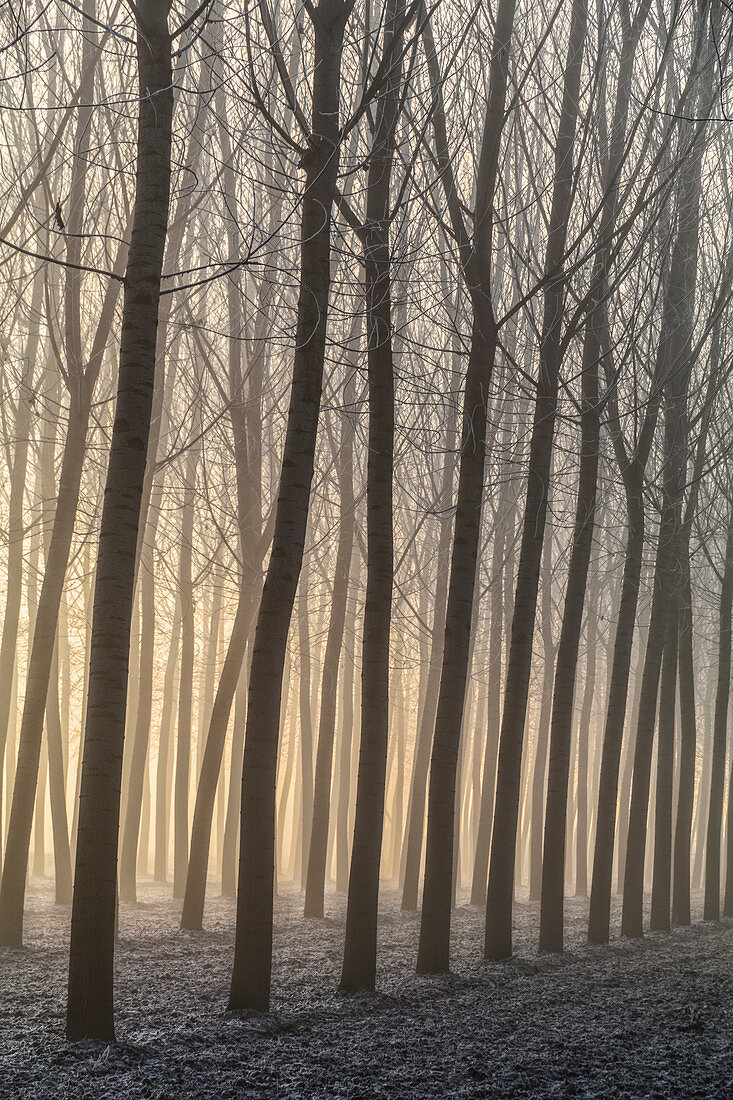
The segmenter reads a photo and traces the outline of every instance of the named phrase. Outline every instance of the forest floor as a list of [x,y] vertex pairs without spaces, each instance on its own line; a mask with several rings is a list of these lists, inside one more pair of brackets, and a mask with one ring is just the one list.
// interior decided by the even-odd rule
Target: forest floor
[[179,902],[171,901],[169,888],[143,884],[137,905],[122,905],[116,968],[116,1045],[68,1044],[63,1037],[69,910],[54,908],[50,883],[33,878],[29,886],[25,949],[0,949],[0,1097],[145,1100],[283,1098],[603,1097],[661,1098],[733,1097],[733,923],[703,925],[592,948],[585,945],[587,902],[568,898],[568,952],[563,956],[536,956],[538,905],[520,900],[515,909],[515,957],[505,964],[482,963],[483,911],[460,904],[453,921],[451,976],[416,979],[414,969],[419,922],[416,914],[400,914],[398,893],[387,888],[382,897],[377,995],[348,997],[338,993],[345,910],[344,898],[328,895],[326,920],[303,920],[300,894],[286,886],[276,904],[273,1014],[240,1016],[224,1013],[233,951],[234,905],[211,888],[204,933],[178,931]]

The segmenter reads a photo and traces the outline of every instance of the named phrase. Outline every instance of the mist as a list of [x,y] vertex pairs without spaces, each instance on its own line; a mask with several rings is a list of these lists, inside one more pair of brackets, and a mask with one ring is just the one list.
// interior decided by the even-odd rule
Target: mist
[[731,10],[719,0],[571,0],[560,4],[403,0],[135,0],[29,0],[0,7],[0,857],[0,1094],[22,1096],[726,1096],[731,1085],[732,759],[729,743],[733,585],[733,190]]

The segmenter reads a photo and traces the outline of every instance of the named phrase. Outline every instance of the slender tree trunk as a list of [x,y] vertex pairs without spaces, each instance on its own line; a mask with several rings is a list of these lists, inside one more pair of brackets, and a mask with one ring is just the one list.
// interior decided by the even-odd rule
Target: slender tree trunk
[[[33,391],[33,380],[40,335],[40,328],[34,324],[28,335],[25,352],[25,368],[18,394],[13,428],[15,440],[10,478],[6,536],[8,547],[6,566],[5,606],[0,644],[0,849],[3,834],[2,791],[3,763],[6,747],[12,702],[16,697],[13,691],[13,682],[16,675],[16,660],[18,629],[22,597],[23,562],[25,532],[23,509],[31,431],[31,407],[29,399]],[[40,311],[43,282],[42,270],[40,268],[34,280],[31,301],[31,317],[36,318]],[[0,917],[0,942],[4,943],[2,928],[2,917]],[[3,858],[0,851],[0,867]]]
[[731,618],[733,603],[733,505],[729,505],[729,514],[720,600],[719,627],[718,671],[713,733],[711,779],[705,851],[705,875],[704,920],[716,921],[720,918],[721,827],[722,823],[728,715],[731,672]]
[[311,561],[307,560],[300,581],[300,593],[298,603],[299,705],[299,722],[301,761],[301,839],[299,865],[299,877],[301,889],[305,885],[307,853],[309,847],[312,821],[314,778],[313,729],[311,659],[311,640],[308,592],[310,584]]
[[0,895],[0,945],[18,946],[22,944],[25,885],[48,688],[52,667],[59,607],[67,568],[76,514],[85,449],[88,406],[86,401],[81,407],[73,403],[69,416],[69,427],[64,449],[56,508],[33,631],[33,638],[26,680],[26,689],[21,722],[16,773]]
[[118,391],[97,560],[88,701],[83,760],[72,916],[67,1025],[68,1039],[114,1040],[113,975],[117,852],[128,661],[138,527],[154,384],[157,321],[170,188],[170,163],[173,96],[167,0],[140,0],[135,9],[138,27],[139,111],[135,208],[125,283]]
[[[581,399],[581,433],[580,476],[562,627],[555,677],[544,847],[540,950],[562,951],[565,872],[566,822],[573,703],[577,670],[577,661],[595,521],[600,440],[599,369],[603,348],[605,314],[598,311],[605,294],[609,255],[609,242],[615,223],[618,204],[618,173],[623,159],[628,117],[631,80],[637,44],[650,7],[649,0],[642,0],[633,22],[626,25],[622,47],[609,156],[606,168],[606,195],[599,232],[601,247],[595,261],[584,342]],[[593,655],[586,672],[586,691],[578,738],[578,811],[576,892],[585,894],[587,887],[587,767],[591,693],[587,687],[595,681],[595,635],[588,645]],[[628,614],[633,601],[630,631],[616,636],[623,645],[630,638],[635,615],[636,591],[632,573],[621,609]],[[629,669],[620,661],[619,680],[627,683]],[[622,708],[620,704],[616,718],[622,729],[625,689]]]
[[565,278],[558,274],[565,246],[572,196],[574,145],[587,14],[584,0],[573,0],[561,111],[555,151],[555,170],[545,267],[552,279],[545,291],[540,365],[530,450],[527,496],[510,643],[499,754],[496,801],[486,911],[485,958],[505,959],[512,954],[512,903],[520,781],[528,687],[530,674],[540,562],[544,537],[562,350],[561,341],[564,306]]
[[332,769],[339,667],[342,649],[347,607],[348,586],[354,542],[353,433],[350,416],[341,417],[341,430],[337,462],[340,504],[339,532],[332,593],[330,618],[323,666],[314,789],[313,811],[307,869],[304,913],[306,917],[323,917],[330,813]]
[[[488,95],[476,183],[477,203],[473,221],[473,238],[468,255],[462,254],[463,274],[471,297],[472,317],[471,345],[465,379],[461,451],[440,685],[430,766],[425,871],[417,970],[421,974],[448,971],[453,872],[455,797],[458,755],[467,677],[485,468],[488,392],[495,360],[497,333],[491,295],[492,251],[495,191],[509,67],[509,47],[513,31],[515,0],[500,0],[496,15]],[[435,133],[442,145],[445,134]]]
[[671,596],[678,598],[682,588],[679,558],[683,480],[688,447],[686,410],[687,394],[692,364],[692,328],[694,320],[693,300],[696,282],[702,145],[699,132],[683,166],[679,189],[680,212],[678,230],[673,253],[658,353],[659,377],[664,381],[665,403],[665,457],[663,502],[656,559],[653,600],[642,678],[640,707],[637,728],[625,866],[622,931],[626,937],[639,937],[643,931],[643,892],[651,761],[661,661]]
[[156,771],[155,812],[155,836],[154,881],[163,883],[167,881],[168,865],[170,802],[170,780],[171,739],[175,683],[181,629],[180,617],[176,615],[172,630],[163,684],[163,698],[159,728],[158,757]]
[[726,865],[725,888],[723,910],[723,917],[733,917],[733,815],[731,811],[731,800],[733,796],[733,761],[731,761],[726,812]]
[[703,888],[704,874],[704,863],[706,834],[711,790],[712,753],[712,745],[714,733],[714,725],[713,714],[716,689],[715,677],[709,674],[703,718],[703,728],[702,763],[700,780],[698,786],[693,825],[695,840],[695,851],[692,872],[692,890],[699,890]]
[[653,878],[650,926],[651,930],[670,930],[673,805],[674,755],[678,656],[678,597],[676,593],[671,599],[671,606],[669,611],[660,686],[659,723],[654,830]]
[[378,898],[382,849],[389,722],[389,666],[394,567],[393,547],[394,371],[390,234],[390,187],[394,155],[402,69],[399,59],[401,33],[396,24],[404,22],[405,0],[387,0],[384,13],[383,58],[392,58],[376,112],[375,128],[367,181],[366,218],[363,235],[367,337],[367,362],[369,405],[369,445],[367,465],[367,566],[362,655],[362,716],[355,818],[349,880],[344,952],[340,988],[348,992],[375,989]]
[[222,851],[222,896],[236,898],[236,858],[238,825],[244,743],[244,734],[246,715],[246,701],[248,662],[245,657],[235,695],[235,708],[230,765],[230,773]]
[[195,518],[195,484],[197,461],[195,450],[191,449],[188,454],[184,479],[185,485],[182,509],[178,582],[181,611],[181,655],[177,721],[174,793],[174,863],[173,896],[179,898],[184,897],[188,860],[190,775],[194,660],[195,654],[195,613],[192,569],[193,537]]
[[[354,659],[352,647],[353,643],[347,640],[344,648],[343,673],[341,691],[341,710],[339,760],[339,775],[338,796],[336,810],[336,887],[339,892],[345,892],[348,888],[348,881],[350,857],[349,838],[349,815],[352,771],[351,764],[353,741],[354,713]],[[347,615],[350,620],[346,638],[353,639],[355,631],[354,613],[349,613],[347,604]]]
[[254,593],[250,590],[241,592],[223,669],[218,685],[209,725],[197,790],[191,834],[190,852],[180,928],[200,931],[202,924],[214,805],[223,756],[230,713],[241,671],[248,638],[251,632],[256,606]]
[[156,623],[155,612],[155,540],[159,500],[153,511],[153,519],[148,524],[148,542],[142,549],[140,567],[142,574],[140,586],[141,620],[139,656],[139,688],[131,755],[120,857],[119,882],[120,900],[136,902],[136,875],[144,781],[152,714],[153,674]]
[[70,905],[72,898],[72,875],[66,800],[66,771],[64,763],[63,733],[59,692],[59,644],[57,640],[51,671],[50,702],[46,709],[46,723],[49,770],[49,787],[53,837],[54,859],[55,901],[56,905]]
[[[429,661],[414,754],[407,826],[405,837],[404,875],[401,906],[403,911],[417,910],[419,877],[424,833],[426,788],[440,682],[446,614],[446,608],[450,555],[450,525],[446,517],[449,507],[453,477],[452,464],[446,460],[443,469],[439,507],[442,514],[436,557],[436,580],[434,616],[432,626]],[[448,427],[445,451],[449,456],[455,448],[455,431],[452,424]]]
[[546,779],[548,764],[548,754],[553,697],[553,675],[558,647],[553,644],[553,611],[551,599],[552,575],[552,535],[551,531],[543,553],[541,632],[543,639],[543,670],[541,703],[535,741],[535,755],[531,772],[529,819],[529,897],[532,902],[540,899],[542,875],[542,845]]
[[471,906],[485,905],[493,812],[501,712],[500,685],[502,666],[502,644],[505,615],[504,600],[506,589],[503,579],[505,552],[509,530],[509,515],[511,510],[503,499],[500,503],[501,514],[495,528],[492,558],[491,620],[489,639],[489,681],[487,705],[487,736],[482,775],[480,803],[470,902]]
[[588,893],[588,854],[590,827],[588,812],[589,756],[593,702],[596,681],[597,639],[598,628],[597,621],[596,592],[592,593],[589,603],[586,629],[587,635],[587,643],[584,691],[577,732],[577,813],[576,842],[576,897],[586,897]]
[[43,744],[39,766],[39,790],[35,808],[35,815],[33,821],[33,859],[32,868],[33,874],[39,877],[45,877],[46,856],[45,847],[46,817],[46,801],[48,774],[48,757],[47,744]]
[[658,537],[652,605],[642,676],[639,714],[637,720],[634,765],[625,862],[622,931],[625,936],[633,937],[642,935],[643,884],[648,806],[654,730],[657,707],[659,682],[666,629],[670,582],[674,583],[673,575],[672,542],[674,535],[674,516],[669,499],[664,508]]
[[[558,646],[553,695],[543,853],[540,925],[540,951],[562,951],[563,943],[566,836],[566,821],[571,741],[578,655],[595,523],[600,432],[598,365],[601,342],[586,332],[582,381],[580,475],[560,641]],[[596,318],[590,317],[589,326],[594,326]]]
[[672,907],[672,920],[675,925],[690,925],[690,861],[697,739],[695,708],[695,674],[693,656],[692,623],[692,599],[689,562],[689,524],[682,533],[684,539],[680,555],[682,574],[679,601],[679,655],[680,735],[679,764],[679,782],[674,837]]
[[340,0],[320,0],[311,15],[315,30],[312,120],[312,136],[303,163],[306,174],[302,203],[301,272],[293,377],[272,548],[256,627],[249,686],[242,781],[242,803],[235,953],[229,1008],[265,1010],[269,1007],[272,943],[276,773],[282,679],[287,639],[301,565],[308,514],[323,373],[330,278],[331,211],[338,168],[339,144],[339,91],[343,35],[351,6]]

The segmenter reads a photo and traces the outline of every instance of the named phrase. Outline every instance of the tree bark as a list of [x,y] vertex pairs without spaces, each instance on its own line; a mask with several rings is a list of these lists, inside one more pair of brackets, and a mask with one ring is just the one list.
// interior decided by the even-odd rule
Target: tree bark
[[707,824],[705,856],[704,920],[719,921],[720,915],[721,827],[722,823],[728,715],[731,672],[731,617],[733,605],[733,506],[730,505],[720,599],[719,626],[718,669],[713,732],[711,780]]
[[669,611],[660,686],[659,726],[655,801],[653,875],[650,926],[651,930],[670,930],[674,757],[678,654],[678,613],[679,593],[674,593]]
[[402,73],[400,47],[406,0],[387,0],[384,13],[383,56],[390,64],[377,107],[366,194],[366,219],[363,234],[367,337],[367,366],[369,405],[369,427],[366,500],[367,520],[367,568],[362,651],[362,716],[355,818],[348,890],[345,942],[340,988],[348,992],[375,989],[378,897],[383,834],[389,719],[389,667],[394,569],[393,550],[394,369],[390,232],[390,190]]
[[171,739],[175,682],[180,636],[180,617],[176,615],[171,635],[163,683],[163,697],[159,727],[158,756],[156,771],[155,800],[155,834],[154,881],[163,883],[167,882],[168,864],[170,802],[170,775]]
[[[468,666],[476,571],[481,522],[486,447],[488,392],[494,365],[498,334],[493,310],[491,284],[495,193],[509,69],[509,49],[513,31],[515,0],[500,0],[496,15],[488,94],[476,182],[476,203],[471,244],[461,244],[461,264],[472,307],[471,343],[465,379],[461,450],[440,684],[430,766],[425,871],[417,970],[418,974],[448,971],[453,872],[456,784],[458,757]],[[439,156],[447,157],[444,116],[436,113],[435,122]],[[456,203],[452,173],[443,177],[449,208]],[[463,229],[463,219],[454,213],[453,221]],[[437,76],[430,73],[434,86]]]
[[[339,531],[332,592],[330,617],[321,683],[321,697],[314,785],[313,809],[306,878],[304,913],[306,917],[323,917],[327,853],[328,847],[333,756],[339,667],[343,642],[355,525],[353,481],[353,430],[349,414],[342,415],[337,461],[340,507]],[[351,390],[350,379],[346,392]]]
[[67,1015],[68,1039],[114,1040],[113,977],[117,852],[127,678],[137,539],[155,373],[157,320],[168,215],[173,94],[167,0],[141,0],[136,7],[138,41],[139,103],[135,207],[125,282],[118,391],[103,510],[96,572],[89,687],[77,839]]
[[293,377],[272,548],[256,627],[249,684],[242,781],[242,799],[235,955],[228,1007],[266,1011],[269,1005],[271,972],[275,827],[275,790],[282,679],[287,638],[301,565],[308,514],[323,373],[330,278],[330,250],[331,212],[339,161],[339,85],[344,32],[351,5],[340,0],[321,0],[311,14],[315,32],[311,139],[303,163],[306,173],[302,204],[301,271]]
[[562,349],[562,327],[566,278],[560,272],[567,234],[572,197],[574,146],[587,15],[585,0],[573,0],[561,111],[556,142],[552,205],[544,270],[550,280],[545,291],[539,374],[530,449],[527,494],[512,625],[499,752],[496,800],[487,899],[484,957],[503,960],[512,954],[512,904],[521,770],[528,688],[531,666],[539,571],[544,538]]

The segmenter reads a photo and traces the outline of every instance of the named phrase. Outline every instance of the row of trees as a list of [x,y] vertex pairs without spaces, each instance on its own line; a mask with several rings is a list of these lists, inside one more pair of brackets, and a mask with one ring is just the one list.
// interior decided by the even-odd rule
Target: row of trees
[[20,946],[28,864],[43,872],[49,800],[57,902],[72,901],[68,1037],[113,1038],[113,960],[118,898],[135,900],[138,873],[172,881],[185,928],[201,928],[209,871],[238,902],[230,1009],[269,1008],[276,873],[303,886],[305,916],[322,917],[327,880],[348,893],[342,989],[374,989],[380,876],[398,880],[404,909],[416,909],[423,879],[418,973],[448,970],[451,913],[463,884],[486,910],[485,958],[511,956],[513,896],[523,883],[540,903],[539,949],[562,951],[566,887],[590,897],[589,940],[610,938],[615,859],[624,935],[642,935],[644,887],[651,884],[651,927],[691,922],[691,886],[705,886],[705,918],[733,912],[733,856],[725,788],[733,591],[733,485],[730,478],[731,228],[727,94],[729,12],[718,0],[475,6],[405,0],[173,5],[168,0],[84,1],[3,13],[3,387],[5,591],[0,661],[0,777],[4,781],[0,943]]

